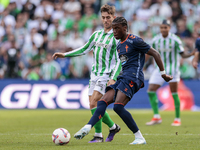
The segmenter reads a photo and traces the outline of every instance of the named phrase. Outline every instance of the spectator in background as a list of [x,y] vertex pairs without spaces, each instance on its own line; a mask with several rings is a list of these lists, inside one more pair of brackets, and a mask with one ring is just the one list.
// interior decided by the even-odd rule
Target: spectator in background
[[[121,7],[123,14],[123,15],[127,20],[128,22],[132,20],[132,15],[135,14],[136,10],[140,7],[142,1],[128,0],[123,0],[122,5],[121,3],[122,7],[121,5],[122,9]],[[130,5],[130,3],[133,4],[134,2],[134,5]]]
[[24,14],[22,13],[17,15],[17,19],[15,28],[14,32],[16,41],[19,46],[20,50],[22,48],[25,41],[25,36],[27,33],[27,31],[25,27],[24,28],[24,24],[23,20]]
[[136,11],[137,19],[139,19],[139,20],[147,22],[150,17],[152,16],[152,12],[149,8],[150,5],[148,1],[144,1],[142,4],[142,6]]
[[[70,58],[70,67],[69,65],[70,73],[71,73],[70,76],[72,78],[89,78],[89,75],[90,73],[86,63],[87,61],[88,54],[80,56],[77,57],[74,57]],[[71,33],[71,38],[67,41],[68,45],[66,45],[72,49],[76,49],[84,45],[85,42],[84,41],[82,38],[81,39],[77,30],[76,28],[73,33],[72,35]],[[74,44],[75,43],[77,44]]]
[[157,3],[153,4],[150,8],[152,12],[152,15],[155,15],[157,10],[158,8],[159,10],[159,15],[164,17],[167,18],[171,17],[172,15],[172,10],[168,3],[166,1],[162,0],[157,0]]
[[24,69],[22,72],[22,78],[26,80],[39,80],[40,78],[39,71],[40,71],[39,67],[35,67],[29,66],[29,67]]
[[53,22],[54,23],[50,24],[47,30],[47,31],[48,40],[52,41],[50,40],[55,40],[57,36],[57,34],[63,32],[64,31],[64,27],[60,25],[59,24],[59,19],[60,19],[57,15],[56,13],[52,18]]
[[94,13],[94,9],[93,8],[89,6],[87,8],[85,5],[84,10],[85,14],[83,15],[81,20],[85,23],[85,28],[92,28],[93,26],[93,21],[94,19],[98,19],[98,16]]
[[147,28],[147,24],[143,21],[138,19],[136,14],[133,14],[132,19],[129,23],[130,29],[130,33],[135,33],[133,34],[139,36],[140,31],[141,32],[144,32]]
[[25,4],[24,4],[21,12],[24,13],[24,12],[28,14],[29,14],[30,19],[33,19],[34,15],[34,14],[36,7],[33,3],[30,2],[30,0],[27,0]]
[[[57,32],[56,39],[53,40],[48,42],[47,49],[51,51],[56,52],[60,51],[62,49],[66,49],[66,47],[65,43],[61,40],[59,32],[58,34]],[[75,43],[73,42],[72,42],[73,44]]]
[[59,78],[61,74],[61,69],[59,64],[57,63],[59,62],[54,61],[52,57],[53,52],[49,51],[47,53],[45,62],[41,65],[40,71],[40,75],[41,79],[46,80],[54,80],[59,79]]
[[181,19],[182,14],[183,16],[182,10],[180,4],[177,0],[173,0],[172,2],[171,0],[172,15],[172,17],[171,17],[173,22],[176,22],[180,17]]
[[180,0],[180,5],[183,12],[183,14],[187,16],[189,12],[189,10],[191,7],[191,2],[190,4],[189,0]]
[[198,23],[199,17],[199,15],[194,13],[194,11],[191,7],[189,10],[189,15],[188,13],[186,25],[190,32],[193,32],[194,30],[194,25],[197,21]]
[[157,9],[156,14],[151,16],[148,21],[149,29],[150,27],[153,37],[160,32],[160,23],[161,23],[163,19],[166,19],[164,17],[159,15],[160,13],[159,14],[159,9]]
[[90,8],[94,9],[94,4],[96,0],[79,0],[81,4],[82,9],[81,10],[81,14],[84,15],[85,13],[86,8],[92,7]]
[[6,63],[4,59],[2,51],[0,49],[0,79],[3,79],[5,75],[5,72],[7,68]]
[[79,1],[73,0],[67,0],[69,1],[65,2],[63,6],[64,10],[68,12],[71,17],[76,13],[81,11],[81,3]]
[[191,3],[192,9],[195,11],[193,12],[199,16],[200,14],[200,5],[199,0],[191,0]]
[[177,30],[176,35],[177,35],[181,38],[187,38],[191,37],[191,33],[187,27],[186,28],[186,23],[183,19],[179,19],[178,21],[177,19]]
[[16,0],[10,0],[10,3],[7,8],[9,9],[10,15],[14,16],[16,18],[18,14],[19,14],[21,10],[20,11],[17,7]]
[[[66,59],[58,58],[57,57],[56,62],[58,62],[61,68],[61,73],[60,80],[64,80],[70,78],[70,68],[69,70],[70,66],[70,58],[68,57],[64,58]],[[66,49],[64,49],[59,50],[63,53],[67,52],[64,50]]]
[[[5,77],[8,78],[19,78],[20,76],[20,52],[18,48],[16,46],[16,42],[14,38],[10,41],[10,47],[7,49],[5,57],[6,59],[7,65],[7,69],[5,73]],[[12,37],[14,37],[13,34]]]

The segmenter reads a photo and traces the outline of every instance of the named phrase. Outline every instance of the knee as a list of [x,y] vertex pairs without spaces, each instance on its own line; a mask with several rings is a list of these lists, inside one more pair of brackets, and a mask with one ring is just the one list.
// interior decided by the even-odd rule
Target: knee
[[94,103],[92,100],[90,103],[90,109],[92,109],[96,107],[97,107],[97,103]]
[[90,101],[90,109],[92,109],[98,106],[97,105],[98,100],[94,98],[93,97]]
[[119,104],[114,104],[113,110],[118,114],[122,111],[123,107],[123,105]]

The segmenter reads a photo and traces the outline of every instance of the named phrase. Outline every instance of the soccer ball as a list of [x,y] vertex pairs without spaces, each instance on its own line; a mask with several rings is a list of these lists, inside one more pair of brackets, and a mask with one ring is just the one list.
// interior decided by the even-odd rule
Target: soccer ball
[[55,129],[52,135],[52,141],[57,145],[63,145],[69,143],[70,139],[70,133],[68,132],[69,131],[63,128],[57,128],[59,129]]

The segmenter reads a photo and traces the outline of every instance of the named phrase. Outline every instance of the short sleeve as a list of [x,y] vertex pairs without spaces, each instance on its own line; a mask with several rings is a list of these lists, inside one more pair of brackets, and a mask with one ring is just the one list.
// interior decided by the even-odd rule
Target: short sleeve
[[149,50],[151,46],[145,42],[144,42],[142,38],[137,37],[134,41],[133,43],[133,47],[137,50],[143,53],[147,53]]
[[195,47],[200,53],[200,38],[197,38],[196,42],[195,43]]

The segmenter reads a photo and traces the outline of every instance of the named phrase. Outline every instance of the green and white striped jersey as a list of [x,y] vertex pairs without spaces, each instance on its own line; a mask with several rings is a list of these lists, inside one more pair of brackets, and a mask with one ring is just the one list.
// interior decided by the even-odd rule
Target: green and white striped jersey
[[113,30],[111,30],[107,33],[106,34],[102,28],[101,30],[95,31],[91,36],[86,44],[80,48],[74,50],[70,52],[65,53],[66,58],[67,57],[70,57],[79,56],[87,53],[92,50],[93,50],[93,54],[92,71],[96,76],[102,76],[105,74],[110,74],[111,78],[112,79],[116,80],[121,70],[121,64],[119,59],[118,56],[116,48],[117,46],[118,40],[115,39],[113,34]]
[[159,34],[153,38],[152,43],[152,47],[158,51],[160,53],[162,61],[163,61],[165,70],[166,70],[166,73],[170,75],[174,75],[178,73],[179,73],[180,59],[180,53],[184,52],[184,47],[183,49],[182,43],[179,37],[172,33],[169,33],[168,37],[164,38],[161,33]]

